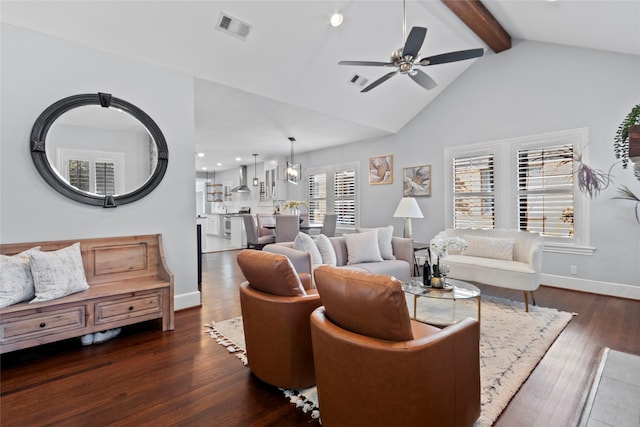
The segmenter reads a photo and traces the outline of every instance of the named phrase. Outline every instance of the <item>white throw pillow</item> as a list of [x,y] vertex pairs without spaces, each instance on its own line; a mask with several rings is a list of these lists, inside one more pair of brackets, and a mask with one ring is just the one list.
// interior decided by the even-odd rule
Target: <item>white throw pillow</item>
[[309,253],[311,258],[312,268],[323,263],[322,257],[318,248],[312,238],[307,233],[299,232],[296,237],[293,244],[293,248],[299,250]]
[[31,270],[31,263],[29,257],[30,251],[38,251],[40,247],[35,247],[12,256],[0,255],[0,308],[4,307],[24,301],[28,301],[34,297],[34,285]]
[[378,244],[378,232],[377,228],[372,230],[359,233],[344,234],[345,242],[347,247],[348,259],[347,264],[355,264],[367,262],[379,262],[383,261]]
[[73,245],[59,250],[46,252],[42,251],[34,251],[29,253],[35,291],[35,297],[30,303],[46,301],[61,297],[85,290],[89,288],[84,271],[80,249],[80,243],[74,243]]
[[333,245],[328,237],[323,234],[317,236],[315,242],[317,247],[321,255],[322,259],[322,263],[333,266],[337,266],[337,259],[335,251]]
[[[388,225],[390,226],[376,228],[378,232],[378,244],[381,256],[385,260],[395,260],[396,258],[393,253],[392,243],[393,231],[393,225]],[[364,231],[368,231],[373,229],[367,228],[358,228],[356,231],[359,233]]]
[[465,235],[464,238],[468,246],[464,253],[464,255],[512,261],[515,241],[515,238],[495,238],[469,235]]

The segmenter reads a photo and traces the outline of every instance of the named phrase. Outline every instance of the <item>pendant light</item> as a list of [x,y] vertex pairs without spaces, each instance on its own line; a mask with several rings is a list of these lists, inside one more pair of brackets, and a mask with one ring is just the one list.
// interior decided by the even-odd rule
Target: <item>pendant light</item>
[[258,154],[252,154],[254,157],[254,172],[253,185],[254,187],[258,187],[259,183],[259,180],[257,176],[257,168],[256,163]]
[[288,137],[291,143],[291,150],[290,161],[291,162],[287,161],[287,165],[286,172],[288,182],[297,185],[300,179],[301,171],[301,164],[295,164],[294,153],[294,142],[296,141],[294,137]]

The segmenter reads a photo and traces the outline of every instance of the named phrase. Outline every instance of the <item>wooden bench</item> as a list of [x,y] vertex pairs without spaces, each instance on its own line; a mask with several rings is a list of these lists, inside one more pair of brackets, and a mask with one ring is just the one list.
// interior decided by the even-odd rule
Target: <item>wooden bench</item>
[[89,288],[85,291],[48,301],[36,303],[23,302],[0,309],[0,354],[16,350],[154,319],[162,319],[162,331],[174,330],[174,301],[173,275],[167,267],[163,252],[161,235],[142,235],[136,236],[83,239],[60,241],[0,244],[0,254],[13,255],[38,245],[43,252],[61,249],[80,241],[83,264]]

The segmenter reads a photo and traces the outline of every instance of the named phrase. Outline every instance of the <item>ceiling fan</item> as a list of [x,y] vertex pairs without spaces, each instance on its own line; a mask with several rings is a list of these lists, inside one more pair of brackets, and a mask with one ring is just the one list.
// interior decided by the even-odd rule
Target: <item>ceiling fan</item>
[[421,86],[428,90],[435,88],[437,84],[431,77],[419,69],[414,66],[426,66],[458,61],[479,57],[483,55],[483,48],[457,51],[441,54],[419,59],[419,51],[422,46],[426,35],[427,29],[423,27],[413,27],[410,32],[408,37],[406,37],[406,0],[403,0],[403,39],[406,40],[404,46],[393,52],[391,58],[391,62],[359,61],[340,61],[338,65],[374,66],[395,67],[396,69],[376,80],[360,91],[367,92],[399,73],[406,74],[414,81]]

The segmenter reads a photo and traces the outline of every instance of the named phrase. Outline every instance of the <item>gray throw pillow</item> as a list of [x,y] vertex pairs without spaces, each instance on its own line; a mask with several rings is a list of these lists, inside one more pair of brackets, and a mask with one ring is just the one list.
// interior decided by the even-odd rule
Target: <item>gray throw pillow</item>
[[315,242],[317,247],[321,255],[322,259],[322,263],[327,265],[336,266],[337,262],[337,257],[333,245],[328,237],[323,234],[317,236]]
[[349,265],[367,262],[381,262],[383,259],[380,254],[378,243],[378,233],[377,228],[360,233],[344,234],[344,237],[347,249],[348,257],[348,263]]
[[299,250],[309,253],[311,258],[312,268],[323,263],[322,257],[315,243],[312,238],[307,233],[299,232],[296,237],[293,243],[293,248]]
[[[392,243],[393,231],[393,225],[388,225],[390,226],[374,228],[378,231],[378,244],[381,256],[385,260],[395,260],[396,258],[393,253]],[[356,231],[359,233],[364,231],[373,230],[370,228],[358,228]]]

